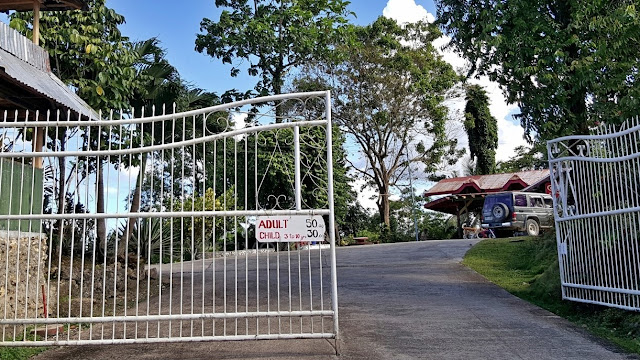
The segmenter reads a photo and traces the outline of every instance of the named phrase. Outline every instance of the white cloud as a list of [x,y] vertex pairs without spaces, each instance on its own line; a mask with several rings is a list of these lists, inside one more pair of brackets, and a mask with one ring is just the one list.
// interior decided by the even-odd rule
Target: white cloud
[[373,188],[369,186],[364,186],[366,181],[362,178],[356,177],[351,183],[352,188],[357,192],[357,199],[360,204],[371,213],[377,211],[377,207],[376,202],[378,195],[378,191]]
[[426,19],[427,22],[433,22],[436,18],[431,14],[422,6],[416,4],[414,0],[389,0],[386,6],[383,10],[383,16],[396,20],[399,24],[416,22]]
[[[233,130],[240,130],[246,127],[246,120],[249,114],[245,113],[234,112],[232,113],[231,114],[231,119],[233,123]],[[236,141],[241,141],[245,136],[244,134],[240,134],[240,135],[233,136]]]

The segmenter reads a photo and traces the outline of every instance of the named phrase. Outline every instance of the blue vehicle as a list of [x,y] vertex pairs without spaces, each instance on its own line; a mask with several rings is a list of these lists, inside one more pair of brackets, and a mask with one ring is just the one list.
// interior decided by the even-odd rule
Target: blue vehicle
[[498,237],[512,236],[516,232],[524,232],[530,236],[538,236],[543,230],[552,228],[554,224],[552,199],[550,195],[539,193],[515,192],[501,192],[487,195],[484,202],[482,213],[482,228],[487,229],[493,229]]

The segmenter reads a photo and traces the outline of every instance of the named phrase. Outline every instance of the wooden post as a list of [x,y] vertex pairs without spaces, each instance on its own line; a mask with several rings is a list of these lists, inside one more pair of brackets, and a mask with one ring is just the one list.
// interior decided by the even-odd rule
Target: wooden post
[[[32,41],[35,45],[39,45],[39,36],[40,4],[40,0],[34,0],[33,7],[34,18],[33,25]],[[32,147],[35,152],[41,152],[43,148],[44,144],[44,132],[42,129],[35,127],[34,131],[32,143]],[[37,157],[33,159],[33,167],[39,169],[43,167],[43,157]]]
[[461,211],[459,208],[459,207],[456,203],[456,209],[457,227],[457,238],[462,239],[463,236],[462,231],[462,227],[460,215]]
[[34,6],[33,11],[34,15],[33,28],[32,40],[35,45],[39,45],[39,31],[40,9],[40,4],[39,0],[34,0]]

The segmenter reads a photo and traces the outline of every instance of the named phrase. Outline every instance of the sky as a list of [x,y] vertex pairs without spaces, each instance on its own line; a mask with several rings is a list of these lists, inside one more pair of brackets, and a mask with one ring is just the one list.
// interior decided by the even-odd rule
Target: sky
[[[221,65],[221,61],[195,51],[196,34],[200,33],[200,23],[204,17],[217,21],[222,10],[215,7],[215,0],[187,0],[180,2],[164,0],[107,0],[107,5],[126,18],[126,23],[120,30],[132,40],[145,40],[152,37],[158,38],[167,52],[167,57],[172,65],[176,66],[182,77],[194,85],[209,91],[220,93],[233,88],[242,91],[251,90],[256,81],[244,73],[232,79],[229,74],[231,65]],[[367,25],[383,14],[383,10],[387,5],[387,1],[371,0],[353,0],[348,8],[357,15],[349,20],[360,25]],[[426,17],[426,10],[435,14],[435,5],[430,1],[419,1],[417,6],[413,0],[391,0],[390,3],[399,3],[392,11],[409,13],[420,6]],[[413,4],[414,9],[411,9],[402,3]],[[421,17],[414,17],[418,21]]]
[[[256,80],[243,73],[233,79],[229,74],[231,65],[222,65],[220,61],[195,51],[195,37],[200,32],[199,25],[204,17],[214,20],[218,20],[221,9],[216,8],[213,0],[190,0],[181,2],[158,0],[107,0],[107,5],[126,17],[126,23],[122,28],[123,34],[134,40],[142,40],[156,36],[166,50],[168,59],[179,71],[182,77],[193,85],[219,94],[229,89],[245,91],[253,88]],[[382,14],[399,22],[414,22],[425,18],[432,22],[436,11],[434,1],[408,0],[351,0],[350,9],[357,15],[350,20],[355,23],[361,25],[369,24]],[[514,121],[512,115],[518,111],[515,105],[507,105],[500,89],[486,78],[470,80],[485,87],[491,100],[490,111],[497,118],[499,131],[499,146],[497,152],[497,160],[507,160],[513,155],[515,146],[526,144],[523,138],[523,131],[518,122]],[[459,100],[448,102],[454,119],[450,123],[451,131],[459,136],[460,146],[466,148],[468,142],[460,121],[461,114],[464,107],[464,101]],[[450,51],[444,51],[443,57],[456,68],[463,69],[466,61]],[[429,182],[416,179],[416,186],[420,192],[431,186]],[[370,191],[361,196],[361,200],[371,206],[368,198],[374,194]],[[438,47],[446,44],[448,40],[446,36],[437,40]],[[462,169],[460,163],[456,170]]]
[[[162,0],[108,0],[106,5],[125,17],[126,22],[121,28],[123,34],[133,40],[144,40],[154,37],[159,39],[168,59],[178,70],[182,78],[197,87],[220,94],[229,89],[235,89],[243,92],[252,89],[257,80],[242,72],[236,77],[229,76],[231,65],[223,65],[219,60],[195,51],[196,34],[200,33],[200,23],[204,17],[214,20],[218,20],[221,9],[216,9],[214,0],[185,0],[181,2]],[[361,25],[369,24],[382,15],[394,19],[400,23],[413,22],[424,19],[433,22],[436,9],[432,0],[352,0],[349,9],[356,14],[350,19],[353,23]],[[489,94],[491,114],[498,119],[499,143],[496,160],[506,160],[512,157],[516,146],[526,144],[523,138],[523,131],[518,122],[511,116],[519,110],[516,106],[507,104],[497,84],[490,82],[487,78],[471,79],[471,83],[481,84]],[[452,116],[449,126],[452,133],[457,135],[460,147],[469,149],[466,134],[462,128],[461,117],[464,104],[463,98],[447,102]],[[443,58],[457,69],[462,69],[465,65],[465,60],[450,51],[442,51]],[[414,185],[420,193],[432,185],[419,174],[414,174]],[[360,199],[368,207],[374,206],[369,199],[375,192],[370,191],[361,193]],[[446,35],[435,41],[438,48],[448,43]],[[456,168],[460,173],[462,160]],[[0,16],[0,21],[6,21],[6,16]]]

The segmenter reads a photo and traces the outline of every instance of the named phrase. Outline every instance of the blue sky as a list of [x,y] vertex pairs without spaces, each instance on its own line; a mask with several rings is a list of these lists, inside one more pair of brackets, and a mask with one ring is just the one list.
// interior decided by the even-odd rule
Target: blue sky
[[[169,61],[177,68],[184,79],[196,86],[220,94],[226,90],[234,88],[243,91],[252,89],[256,80],[243,73],[234,79],[229,75],[230,65],[221,65],[221,61],[195,51],[195,42],[196,34],[200,33],[200,22],[205,17],[214,20],[218,20],[221,9],[215,8],[215,0],[187,0],[180,2],[164,0],[107,0],[107,5],[126,18],[126,24],[121,28],[124,35],[129,36],[133,40],[145,40],[152,37],[157,37],[161,42],[161,46],[166,49]],[[383,10],[387,5],[387,0],[353,0],[349,7],[358,17],[350,19],[356,24],[365,25],[370,23],[383,14]],[[421,5],[430,13],[435,14],[435,4],[431,1],[419,1],[395,0],[397,4]]]

